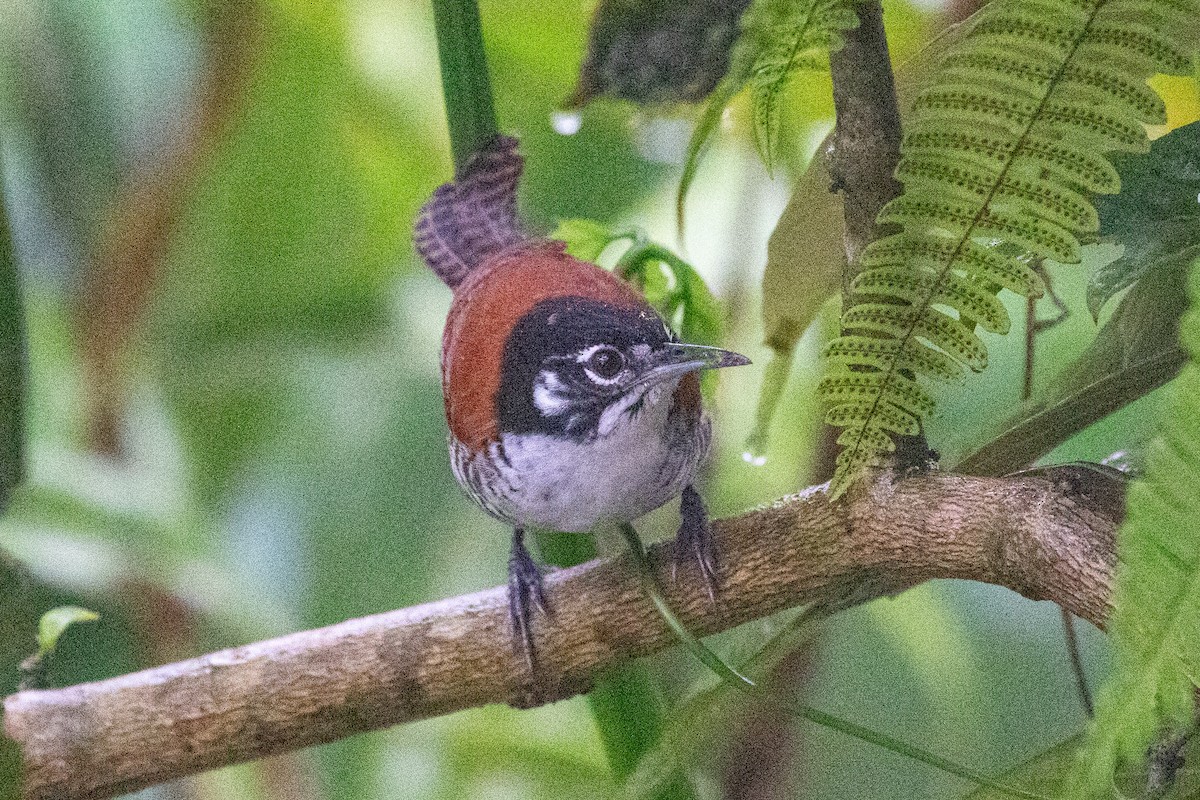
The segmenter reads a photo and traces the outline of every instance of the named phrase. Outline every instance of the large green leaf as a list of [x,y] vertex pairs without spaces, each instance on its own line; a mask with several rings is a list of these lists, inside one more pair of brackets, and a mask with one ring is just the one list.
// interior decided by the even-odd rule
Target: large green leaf
[[1115,770],[1122,760],[1138,764],[1144,759],[1146,748],[1158,737],[1183,728],[1191,719],[1200,664],[1200,495],[1194,490],[1200,479],[1200,364],[1200,316],[1195,309],[1200,296],[1200,269],[1193,267],[1189,286],[1193,307],[1181,324],[1181,340],[1192,357],[1171,389],[1169,405],[1159,436],[1149,455],[1145,478],[1132,483],[1128,495],[1128,516],[1119,533],[1119,559],[1111,632],[1118,655],[1118,671],[1104,686],[1093,725],[1069,788],[1075,797],[1108,797]]
[[1100,235],[1125,245],[1122,256],[1096,271],[1088,288],[1088,304],[1093,316],[1097,316],[1107,300],[1154,269],[1186,264],[1200,252],[1200,121],[1173,131],[1153,142],[1146,154],[1124,156],[1113,160],[1122,180],[1120,194],[1097,198],[1096,205],[1100,220]]

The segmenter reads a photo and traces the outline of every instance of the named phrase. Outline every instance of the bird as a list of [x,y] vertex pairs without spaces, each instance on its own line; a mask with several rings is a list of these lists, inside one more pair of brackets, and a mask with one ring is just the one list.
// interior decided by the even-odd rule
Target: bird
[[510,626],[530,672],[536,671],[532,608],[550,614],[541,571],[524,542],[528,528],[582,533],[632,521],[679,496],[681,513],[675,564],[693,560],[698,565],[711,601],[716,597],[716,559],[707,510],[693,482],[711,447],[711,423],[703,408],[698,371],[749,364],[747,357],[727,350],[683,342],[632,285],[607,270],[569,255],[564,243],[529,234],[518,215],[516,196],[524,165],[516,138],[498,134],[473,154],[451,182],[439,186],[418,214],[414,229],[414,246],[427,265],[454,292],[442,340],[441,373],[452,471],[465,492],[486,513],[513,528],[507,587]]

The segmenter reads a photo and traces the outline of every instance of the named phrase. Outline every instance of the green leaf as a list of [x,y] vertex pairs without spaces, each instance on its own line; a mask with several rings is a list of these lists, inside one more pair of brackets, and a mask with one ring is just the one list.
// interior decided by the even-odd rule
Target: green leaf
[[[892,434],[906,434],[932,411],[931,394],[918,388],[921,379],[947,380],[944,358],[924,352],[937,350],[976,372],[986,367],[986,351],[975,333],[976,324],[999,333],[1009,328],[1004,308],[986,297],[1005,287],[1033,298],[1041,295],[1041,282],[1029,262],[1040,257],[1071,264],[1080,261],[1080,239],[1092,240],[1099,221],[1090,192],[1116,190],[1115,172],[1099,152],[1147,150],[1146,123],[1161,121],[1162,107],[1138,87],[1153,73],[1189,68],[1200,6],[1195,0],[1149,3],[1142,0],[995,0],[973,18],[964,35],[947,49],[933,83],[918,96],[906,130],[897,172],[905,191],[881,210],[878,221],[902,229],[868,246],[860,259],[865,271],[842,319],[843,337],[857,345],[832,344],[820,393],[832,407],[827,418],[844,429],[831,494],[838,497],[869,467],[881,463],[895,447]],[[860,338],[895,338],[901,344],[888,352],[860,344]]]
[[676,226],[681,238],[684,230],[685,210],[686,197],[697,172],[700,160],[707,148],[709,141],[716,131],[727,106],[745,85],[745,76],[731,73],[716,88],[707,100],[705,107],[690,136],[684,160],[684,164],[676,194]]
[[675,279],[681,302],[682,312],[681,337],[687,342],[714,345],[721,341],[723,332],[723,310],[703,279],[689,263],[677,258],[667,262]]
[[1152,143],[1148,153],[1113,160],[1121,177],[1121,191],[1118,195],[1096,199],[1101,235],[1124,245],[1124,255],[1099,270],[1092,276],[1087,295],[1089,309],[1095,318],[1107,301],[1154,269],[1189,263],[1200,251],[1200,121],[1176,129]]
[[607,246],[618,238],[607,225],[586,219],[573,218],[561,220],[555,230],[550,234],[550,238],[567,243],[567,253],[585,262],[597,263],[601,254]]
[[751,73],[751,79],[755,142],[759,153],[769,173],[773,172],[780,125],[780,108],[788,85],[798,71],[828,68],[827,54],[839,50],[844,43],[843,32],[858,26],[857,14],[846,0],[803,0],[796,3],[770,4],[769,9],[782,16],[769,22],[755,18],[754,22],[759,29],[757,55]]
[[54,651],[60,638],[70,626],[79,623],[95,621],[99,619],[99,615],[91,610],[74,606],[63,606],[54,608],[42,615],[39,621],[38,632],[38,655],[44,657]]
[[795,186],[788,204],[770,237],[762,288],[763,322],[766,344],[778,353],[789,352],[816,317],[824,303],[839,290],[845,256],[842,239],[843,219],[840,199],[829,191],[827,171],[823,165],[814,162]]
[[1181,339],[1191,358],[1170,390],[1168,409],[1158,439],[1151,448],[1144,479],[1133,482],[1127,495],[1128,515],[1118,534],[1118,566],[1111,631],[1117,654],[1117,669],[1102,689],[1096,717],[1069,785],[1073,798],[1108,797],[1116,769],[1123,761],[1140,765],[1151,742],[1182,729],[1191,722],[1196,681],[1200,676],[1200,529],[1200,495],[1192,490],[1200,479],[1200,318],[1195,308],[1200,296],[1200,269],[1194,264],[1189,281],[1192,308],[1181,324]]

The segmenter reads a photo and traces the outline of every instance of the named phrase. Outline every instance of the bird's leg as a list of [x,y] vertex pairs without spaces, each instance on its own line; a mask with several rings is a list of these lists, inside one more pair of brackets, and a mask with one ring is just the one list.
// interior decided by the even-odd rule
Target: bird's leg
[[524,543],[524,529],[514,528],[511,553],[508,565],[508,592],[509,614],[514,636],[519,639],[531,675],[536,672],[536,657],[532,636],[532,614],[530,606],[531,601],[545,614],[549,609],[545,598],[542,574]]
[[688,485],[683,491],[681,498],[681,523],[675,542],[674,560],[672,566],[672,577],[674,581],[680,563],[694,559],[700,570],[711,603],[715,603],[717,586],[715,545],[706,509],[701,497],[692,485]]

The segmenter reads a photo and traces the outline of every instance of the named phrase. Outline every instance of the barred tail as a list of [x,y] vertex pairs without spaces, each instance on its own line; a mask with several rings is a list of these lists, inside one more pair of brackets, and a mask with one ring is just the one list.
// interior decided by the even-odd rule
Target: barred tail
[[523,170],[523,159],[517,152],[518,140],[505,136],[498,136],[471,157],[456,182],[444,184],[437,189],[418,215],[414,235],[415,248],[433,271],[453,289],[476,267],[490,256],[526,239],[516,213],[516,189]]

